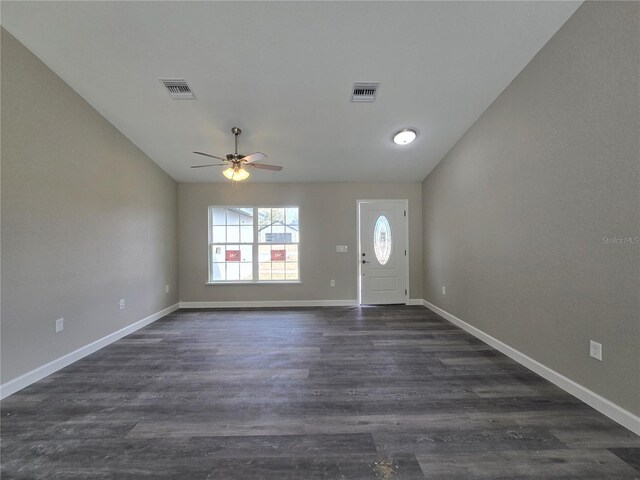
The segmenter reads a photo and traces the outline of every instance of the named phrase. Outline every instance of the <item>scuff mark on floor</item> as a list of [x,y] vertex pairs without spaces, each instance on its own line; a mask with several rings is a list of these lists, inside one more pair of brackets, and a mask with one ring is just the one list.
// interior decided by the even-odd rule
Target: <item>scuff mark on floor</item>
[[396,472],[398,468],[398,465],[394,465],[392,458],[387,460],[388,461],[374,462],[374,471],[378,479],[383,480],[393,480],[396,476]]

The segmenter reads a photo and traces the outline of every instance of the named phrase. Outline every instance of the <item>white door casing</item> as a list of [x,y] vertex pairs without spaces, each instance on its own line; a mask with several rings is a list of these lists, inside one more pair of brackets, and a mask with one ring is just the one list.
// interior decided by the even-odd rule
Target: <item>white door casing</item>
[[358,254],[359,286],[359,304],[406,304],[408,297],[408,231],[407,200],[358,200],[358,228],[359,250]]

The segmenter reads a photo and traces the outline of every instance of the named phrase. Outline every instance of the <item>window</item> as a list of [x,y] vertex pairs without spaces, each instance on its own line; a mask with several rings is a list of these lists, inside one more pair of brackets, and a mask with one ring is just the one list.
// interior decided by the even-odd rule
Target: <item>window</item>
[[209,206],[209,283],[240,282],[299,282],[299,207],[251,207]]

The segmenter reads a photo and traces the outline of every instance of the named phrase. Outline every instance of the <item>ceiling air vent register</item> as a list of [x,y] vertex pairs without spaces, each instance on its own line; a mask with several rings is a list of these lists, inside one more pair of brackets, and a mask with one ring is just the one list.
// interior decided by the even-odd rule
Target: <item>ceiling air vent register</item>
[[352,102],[374,102],[376,97],[377,92],[380,84],[379,82],[354,82],[353,86],[352,95]]
[[170,97],[176,99],[195,99],[195,95],[189,86],[186,80],[182,79],[160,79],[161,82],[165,87],[168,92]]

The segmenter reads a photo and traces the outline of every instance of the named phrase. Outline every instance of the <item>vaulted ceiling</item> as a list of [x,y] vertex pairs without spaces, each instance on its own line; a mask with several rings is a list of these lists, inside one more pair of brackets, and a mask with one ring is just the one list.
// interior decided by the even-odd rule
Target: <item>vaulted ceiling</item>
[[[1,2],[1,24],[178,182],[226,182],[218,168],[189,169],[203,160],[190,152],[197,149],[221,156],[233,151],[232,126],[241,127],[240,153],[260,151],[270,156],[267,162],[285,166],[282,172],[252,171],[251,181],[421,181],[578,7],[581,2],[314,2]],[[186,78],[196,95],[196,100],[171,100],[158,78]],[[381,84],[375,103],[351,103],[353,81],[377,81]],[[402,147],[392,144],[391,134],[402,127],[415,127],[420,133],[415,143]]]

